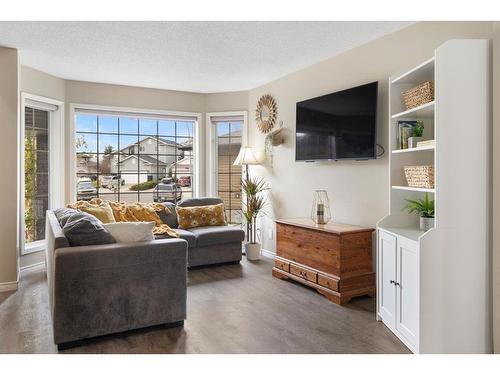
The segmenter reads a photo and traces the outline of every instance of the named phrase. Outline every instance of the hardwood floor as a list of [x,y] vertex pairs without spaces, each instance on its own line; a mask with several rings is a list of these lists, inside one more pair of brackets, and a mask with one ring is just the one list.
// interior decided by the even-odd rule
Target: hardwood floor
[[[247,262],[245,257],[239,265],[227,265],[190,270],[188,277],[188,313],[184,327],[169,328],[157,327],[92,339],[81,346],[65,350],[60,353],[410,353],[404,345],[381,323],[375,320],[375,300],[365,297],[354,299],[347,306],[339,306],[330,302],[315,291],[295,283],[276,279],[271,276],[272,261],[265,258],[258,262]],[[41,268],[23,271],[19,291],[12,293],[0,293],[0,353],[58,353],[52,337],[45,271]]]

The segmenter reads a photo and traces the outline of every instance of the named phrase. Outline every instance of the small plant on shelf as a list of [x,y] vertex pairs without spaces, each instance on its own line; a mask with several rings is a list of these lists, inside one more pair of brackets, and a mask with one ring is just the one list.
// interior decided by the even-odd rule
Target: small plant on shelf
[[408,202],[404,209],[408,210],[409,213],[418,213],[420,217],[420,230],[426,231],[434,227],[435,204],[434,200],[429,198],[429,194],[425,193],[424,197],[420,199],[414,200],[406,199],[407,203]]
[[414,127],[412,136],[415,137],[423,137],[424,125],[423,121],[416,121],[416,126]]

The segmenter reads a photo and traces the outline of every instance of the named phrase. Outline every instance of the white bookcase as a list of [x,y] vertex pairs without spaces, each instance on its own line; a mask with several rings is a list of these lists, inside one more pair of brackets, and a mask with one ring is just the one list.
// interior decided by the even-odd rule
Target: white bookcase
[[[410,70],[390,77],[389,87],[389,139],[390,179],[388,186],[390,197],[390,213],[377,224],[377,318],[385,323],[414,353],[487,353],[492,352],[490,253],[490,195],[491,133],[490,116],[490,46],[488,40],[450,40],[435,50],[433,57]],[[424,136],[435,140],[435,147],[400,150],[397,141],[397,123],[401,120],[420,120],[424,122]],[[419,231],[419,215],[407,213],[404,209],[407,199],[421,198],[426,192],[435,200],[435,227],[427,232]],[[402,92],[426,81],[435,81],[435,101],[410,110],[404,109]],[[412,188],[406,185],[403,166],[435,165],[435,189]]]

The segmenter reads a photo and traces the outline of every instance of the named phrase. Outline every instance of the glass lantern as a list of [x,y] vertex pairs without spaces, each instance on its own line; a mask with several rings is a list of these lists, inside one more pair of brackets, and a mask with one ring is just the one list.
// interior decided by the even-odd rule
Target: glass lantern
[[317,224],[324,224],[328,223],[331,219],[330,202],[326,190],[316,190],[314,194],[313,203],[311,211],[311,219]]

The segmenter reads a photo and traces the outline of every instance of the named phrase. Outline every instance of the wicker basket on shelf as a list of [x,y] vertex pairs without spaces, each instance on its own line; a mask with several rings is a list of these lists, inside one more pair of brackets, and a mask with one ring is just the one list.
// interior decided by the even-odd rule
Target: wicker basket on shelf
[[407,110],[411,109],[430,102],[434,101],[434,83],[430,81],[427,81],[411,89],[404,92],[403,93],[404,102]]
[[409,187],[426,188],[433,189],[435,184],[434,171],[434,166],[430,165],[424,166],[408,166],[404,167],[405,176]]

